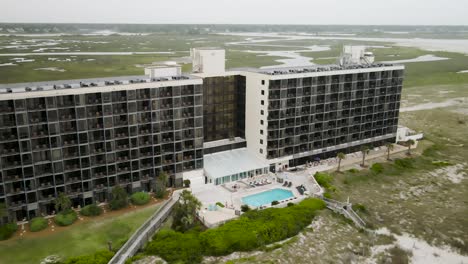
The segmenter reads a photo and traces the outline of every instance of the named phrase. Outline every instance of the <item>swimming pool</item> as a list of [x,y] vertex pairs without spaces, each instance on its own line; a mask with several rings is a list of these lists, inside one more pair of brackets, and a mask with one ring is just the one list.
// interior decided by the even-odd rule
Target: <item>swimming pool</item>
[[293,193],[291,191],[283,189],[277,188],[271,190],[243,197],[242,202],[250,206],[258,207],[264,205],[270,205],[272,201],[278,201],[283,200],[294,197]]

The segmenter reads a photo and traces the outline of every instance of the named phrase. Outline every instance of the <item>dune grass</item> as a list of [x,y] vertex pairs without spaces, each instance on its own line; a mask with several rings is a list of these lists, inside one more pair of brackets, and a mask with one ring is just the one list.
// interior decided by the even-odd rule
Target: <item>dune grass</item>
[[122,215],[114,216],[107,218],[92,219],[85,223],[76,223],[64,230],[51,234],[44,234],[42,236],[11,239],[7,241],[0,242],[0,264],[15,264],[32,263],[37,264],[42,259],[50,255],[58,255],[64,258],[82,255],[87,255],[100,250],[106,250],[108,247],[108,241],[111,241],[114,248],[121,246],[140,225],[155,211],[158,206],[152,205],[139,210],[126,213]]

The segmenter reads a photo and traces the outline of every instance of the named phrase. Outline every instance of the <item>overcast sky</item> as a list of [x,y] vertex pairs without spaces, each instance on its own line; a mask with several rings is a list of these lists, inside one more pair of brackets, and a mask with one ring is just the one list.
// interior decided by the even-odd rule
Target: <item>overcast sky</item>
[[468,25],[468,0],[167,0],[163,1],[159,0],[0,0],[0,22],[48,22],[71,23],[181,23],[270,24],[347,24],[436,25]]

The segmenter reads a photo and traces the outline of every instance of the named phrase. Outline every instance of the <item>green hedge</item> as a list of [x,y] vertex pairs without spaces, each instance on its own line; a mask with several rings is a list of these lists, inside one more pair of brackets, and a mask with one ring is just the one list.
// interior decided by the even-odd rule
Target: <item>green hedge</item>
[[134,205],[142,205],[147,204],[150,200],[150,196],[148,193],[144,192],[137,192],[131,195],[131,200]]
[[327,173],[323,172],[316,172],[314,175],[315,180],[316,180],[319,185],[325,188],[329,188],[332,187],[331,183],[333,179],[332,176]]
[[8,239],[17,231],[18,227],[16,223],[9,223],[2,226],[0,226],[0,240],[6,240]]
[[251,251],[264,245],[279,241],[298,234],[301,230],[311,223],[316,211],[325,208],[325,204],[322,200],[310,198],[305,200],[294,206],[283,208],[270,208],[263,210],[254,210],[246,212],[242,216],[235,220],[228,222],[222,226],[202,232],[191,231],[186,233],[182,233],[169,230],[158,232],[145,249],[145,253],[152,255],[159,255],[170,263],[199,263],[203,255],[206,256],[215,256],[226,255],[236,251]]
[[48,220],[42,217],[37,217],[32,219],[31,219],[29,224],[30,226],[30,231],[33,232],[37,232],[42,230],[48,227]]
[[199,234],[195,232],[182,233],[165,229],[167,230],[162,230],[155,235],[153,241],[149,243],[144,252],[147,254],[160,256],[170,263],[200,263],[203,256],[203,250],[200,243]]
[[114,253],[109,251],[99,251],[91,255],[87,255],[75,257],[70,258],[65,261],[64,264],[107,264],[111,259],[113,257]]
[[101,215],[103,211],[102,208],[94,204],[91,204],[84,207],[80,210],[80,214],[84,216],[96,216]]
[[403,159],[396,159],[395,162],[395,166],[399,167],[400,168],[413,168],[413,159],[409,158],[405,158]]
[[54,220],[57,225],[62,226],[68,226],[74,223],[77,219],[77,214],[75,211],[71,210],[68,210],[70,211],[58,213],[55,217]]

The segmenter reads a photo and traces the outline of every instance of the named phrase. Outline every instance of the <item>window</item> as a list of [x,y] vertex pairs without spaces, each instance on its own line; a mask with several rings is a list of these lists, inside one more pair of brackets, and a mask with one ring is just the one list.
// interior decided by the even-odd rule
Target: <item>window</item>
[[260,144],[263,144],[263,139],[260,139]]
[[265,85],[265,80],[262,80],[261,83],[263,85]]
[[264,120],[260,120],[260,124],[263,125],[264,124]]
[[260,130],[260,134],[263,135],[263,130]]
[[264,90],[261,90],[261,95],[265,95],[265,94]]
[[264,100],[261,100],[261,105],[264,105]]
[[262,155],[263,153],[263,149],[261,149],[259,150]]
[[260,111],[261,115],[264,115],[264,110],[262,110]]

